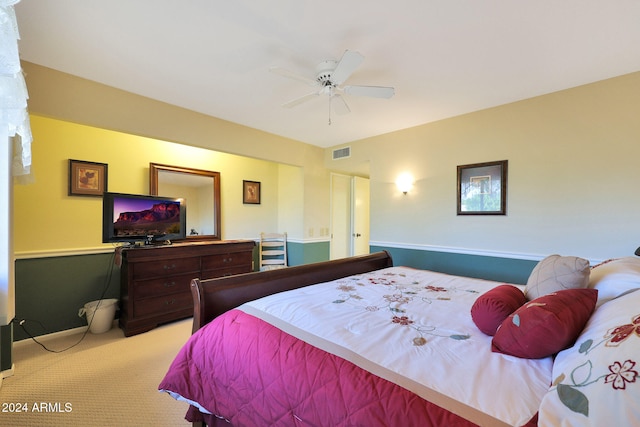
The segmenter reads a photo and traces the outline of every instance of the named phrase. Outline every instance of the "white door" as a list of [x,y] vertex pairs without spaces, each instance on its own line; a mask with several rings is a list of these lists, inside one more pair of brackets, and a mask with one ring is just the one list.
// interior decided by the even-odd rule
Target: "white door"
[[352,249],[353,247],[352,255],[359,255],[368,254],[370,250],[369,245],[369,233],[370,225],[369,221],[370,211],[370,192],[369,179],[358,177],[353,177],[352,208]]
[[369,211],[370,207],[369,184],[369,179],[338,174],[331,174],[331,224],[330,259],[336,259],[354,255],[369,254]]
[[350,255],[351,223],[351,177],[349,176],[331,173],[331,198],[330,251],[330,259],[344,258]]

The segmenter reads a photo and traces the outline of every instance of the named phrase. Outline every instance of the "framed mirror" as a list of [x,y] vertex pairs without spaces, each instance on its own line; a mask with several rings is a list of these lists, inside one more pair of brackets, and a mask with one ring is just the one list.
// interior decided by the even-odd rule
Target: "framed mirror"
[[221,209],[220,186],[220,173],[218,172],[175,166],[154,163],[150,163],[150,194],[169,197],[182,198],[186,200],[187,221],[187,239],[198,240],[221,240]]

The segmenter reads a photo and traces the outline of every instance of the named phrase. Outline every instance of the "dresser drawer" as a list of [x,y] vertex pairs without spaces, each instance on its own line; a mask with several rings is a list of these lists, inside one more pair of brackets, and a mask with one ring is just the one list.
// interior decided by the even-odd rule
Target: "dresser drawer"
[[202,270],[206,270],[221,269],[238,266],[251,266],[252,258],[252,252],[245,251],[241,252],[233,252],[220,254],[210,255],[202,257]]
[[200,278],[201,280],[222,277],[231,275],[240,274],[251,272],[251,265],[242,265],[240,266],[230,267],[211,270],[203,270]]
[[133,279],[135,280],[152,278],[157,277],[165,277],[171,275],[181,275],[187,273],[195,273],[194,277],[197,277],[200,270],[200,257],[192,257],[190,258],[177,258],[137,263],[133,265]]
[[185,309],[193,309],[193,301],[190,293],[183,293],[179,294],[175,294],[158,297],[148,298],[134,301],[134,317],[156,316]]
[[198,277],[198,272],[189,274],[177,276],[170,276],[147,280],[135,281],[132,290],[135,298],[143,298],[156,297],[178,293],[190,293],[190,284],[192,279]]

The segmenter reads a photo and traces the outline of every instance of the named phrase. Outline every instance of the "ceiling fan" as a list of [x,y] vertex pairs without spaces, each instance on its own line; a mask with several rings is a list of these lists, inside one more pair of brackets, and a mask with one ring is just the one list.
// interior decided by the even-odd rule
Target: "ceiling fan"
[[[316,66],[316,75],[314,79],[299,75],[288,70],[278,67],[271,67],[270,71],[285,77],[294,79],[318,88],[312,92],[283,104],[283,107],[291,108],[301,104],[321,95],[329,96],[329,108],[338,114],[345,114],[351,112],[343,95],[365,96],[379,98],[391,98],[394,94],[394,88],[380,86],[342,85],[352,74],[363,61],[364,57],[359,52],[346,50],[340,61],[326,60]],[[329,115],[329,125],[332,119]]]

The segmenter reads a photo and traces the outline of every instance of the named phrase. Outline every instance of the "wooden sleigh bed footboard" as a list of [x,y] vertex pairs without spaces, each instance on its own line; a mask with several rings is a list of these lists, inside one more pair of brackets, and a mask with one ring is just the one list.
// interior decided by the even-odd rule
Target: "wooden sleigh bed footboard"
[[387,252],[381,251],[376,253],[273,270],[249,273],[207,280],[193,279],[191,283],[191,289],[194,303],[193,333],[219,315],[246,302],[277,293],[356,274],[363,273],[393,266],[392,256]]

